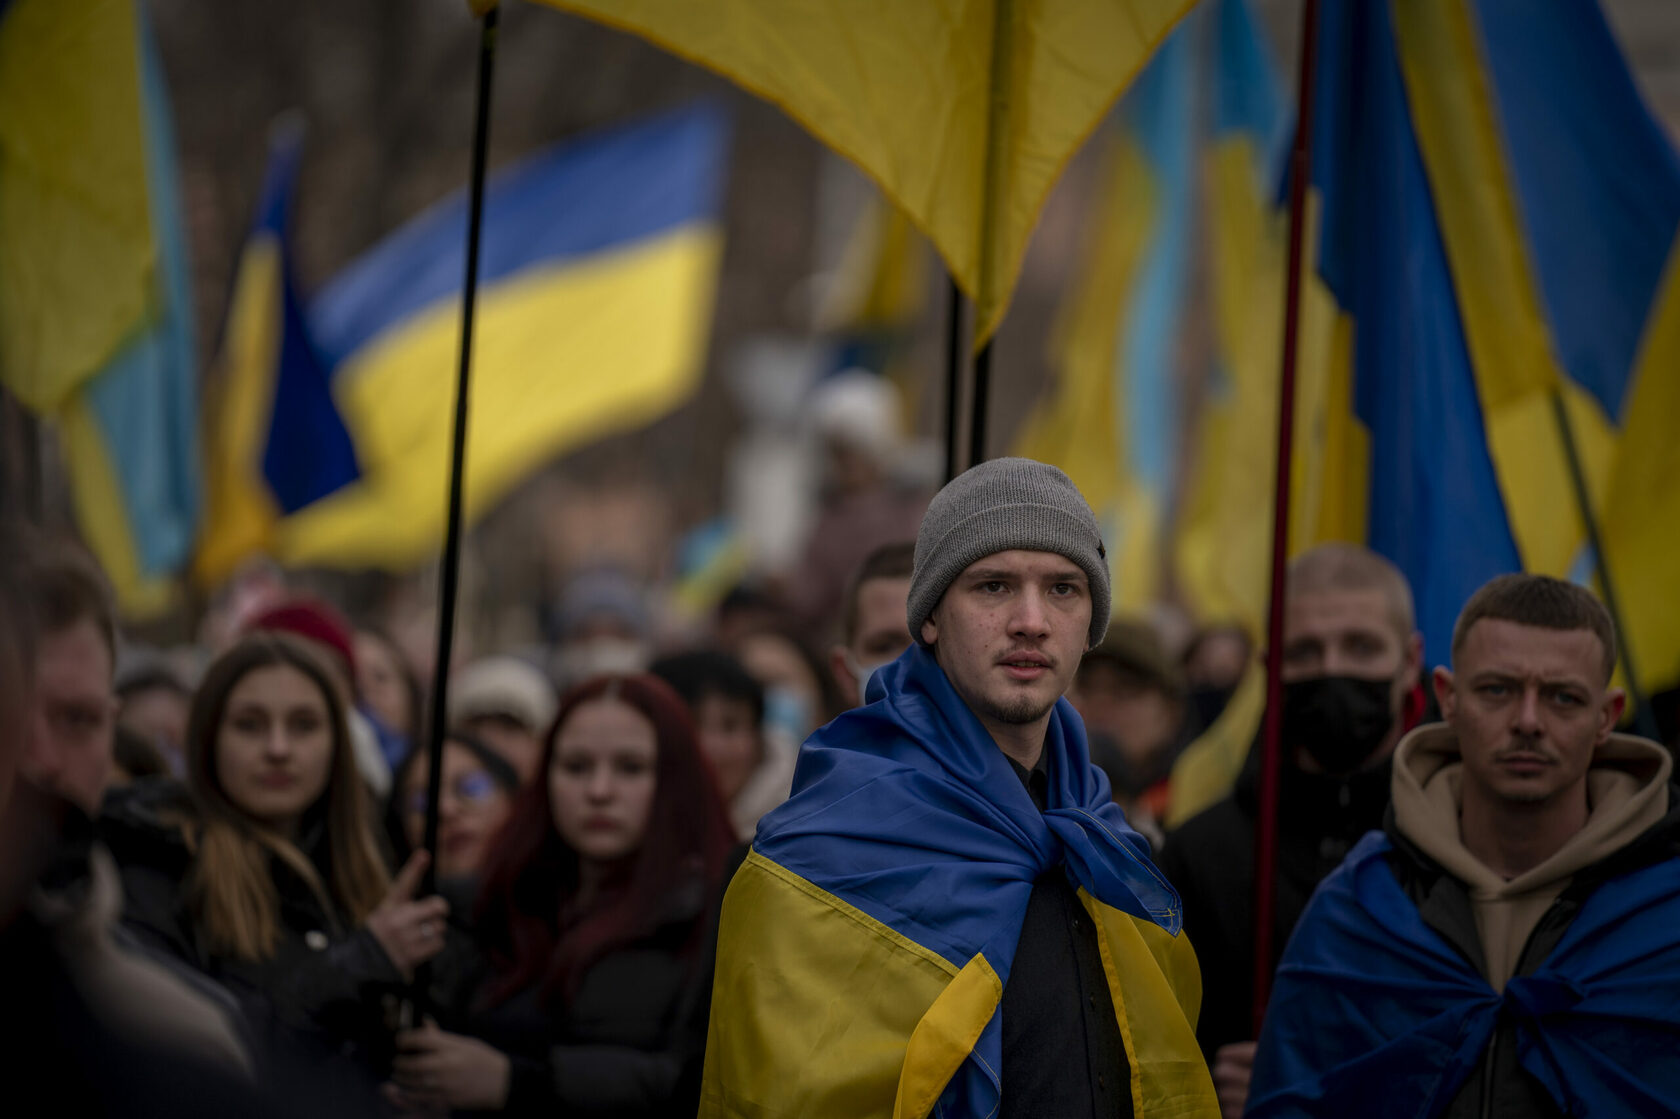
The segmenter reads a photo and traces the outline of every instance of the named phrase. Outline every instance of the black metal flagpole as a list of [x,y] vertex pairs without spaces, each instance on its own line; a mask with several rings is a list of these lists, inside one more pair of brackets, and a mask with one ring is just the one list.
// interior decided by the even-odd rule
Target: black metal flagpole
[[1267,695],[1261,743],[1261,765],[1255,849],[1253,955],[1253,984],[1251,994],[1252,1037],[1258,1038],[1270,992],[1274,952],[1273,924],[1276,900],[1278,808],[1282,759],[1282,698],[1281,663],[1290,514],[1291,474],[1302,293],[1306,200],[1310,175],[1319,21],[1319,0],[1306,0],[1303,9],[1296,131],[1291,158],[1288,263],[1279,392],[1278,430],[1266,663]]
[[948,287],[950,296],[946,359],[945,430],[945,481],[949,483],[959,472],[959,442],[958,438],[960,398],[963,364],[963,321],[965,300],[955,278],[951,276]]
[[[446,722],[449,665],[451,661],[459,577],[469,382],[480,247],[493,66],[499,9],[493,6],[482,16],[469,194],[467,240],[449,494],[439,594],[437,643],[427,740],[428,760],[424,847],[429,857],[421,893],[430,895],[435,889],[439,822],[438,813],[442,779],[441,755]],[[416,1002],[423,998],[424,988],[417,971]]]
[[969,451],[968,462],[971,467],[987,460],[986,445],[987,411],[993,340],[988,339],[975,356],[972,380]]

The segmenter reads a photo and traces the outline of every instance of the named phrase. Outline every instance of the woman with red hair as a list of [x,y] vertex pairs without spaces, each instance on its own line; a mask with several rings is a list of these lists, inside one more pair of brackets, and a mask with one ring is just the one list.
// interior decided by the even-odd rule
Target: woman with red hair
[[645,675],[596,677],[569,693],[547,738],[538,778],[523,791],[487,865],[475,914],[476,934],[487,964],[449,1019],[457,1033],[431,1026],[400,1034],[390,1096],[398,1105],[535,1114],[638,1116],[694,1115],[709,1007],[711,935],[732,833],[685,708],[667,684]]

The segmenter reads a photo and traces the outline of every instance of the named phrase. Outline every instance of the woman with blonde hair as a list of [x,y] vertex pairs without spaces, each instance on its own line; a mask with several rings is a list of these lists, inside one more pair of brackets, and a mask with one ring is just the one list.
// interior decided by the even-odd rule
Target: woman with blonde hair
[[340,1098],[352,1083],[370,1091],[389,1056],[388,1010],[419,965],[442,947],[446,906],[440,898],[412,899],[424,868],[424,854],[412,858],[392,883],[381,854],[366,790],[358,777],[341,699],[326,670],[304,645],[283,635],[266,633],[246,638],[210,666],[194,699],[188,723],[185,788],[142,782],[115,796],[101,823],[123,871],[127,924],[139,939],[185,962],[224,986],[242,1006],[270,1083],[282,1084],[301,1069],[314,1090]]

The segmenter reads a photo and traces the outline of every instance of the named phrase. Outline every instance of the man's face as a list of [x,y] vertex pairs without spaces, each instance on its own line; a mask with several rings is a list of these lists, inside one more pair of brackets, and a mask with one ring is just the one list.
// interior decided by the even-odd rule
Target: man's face
[[91,814],[97,813],[111,766],[116,708],[112,685],[112,655],[98,626],[90,620],[83,620],[42,638],[37,655],[36,700],[40,715],[40,733],[31,740],[24,761],[24,773],[41,786],[56,792]]
[[908,577],[884,577],[864,581],[857,588],[857,622],[855,634],[849,644],[839,647],[831,665],[836,682],[851,707],[863,703],[859,678],[866,678],[870,671],[897,658],[912,642],[906,618],[910,581]]
[[1415,634],[1403,638],[1396,626],[1387,596],[1379,589],[1344,590],[1330,589],[1291,594],[1287,599],[1281,672],[1283,683],[1326,677],[1351,677],[1368,680],[1391,680],[1390,711],[1395,718],[1396,739],[1405,697],[1417,682],[1422,662],[1421,638]]
[[1454,671],[1436,669],[1434,684],[1444,717],[1455,731],[1464,761],[1463,779],[1466,795],[1511,804],[1542,804],[1584,794],[1586,774],[1595,750],[1607,740],[1622,712],[1626,696],[1603,681],[1606,651],[1591,630],[1557,630],[1527,626],[1505,620],[1483,619],[1473,624],[1454,660]]
[[1092,608],[1088,578],[1080,567],[1057,553],[1012,550],[989,555],[969,566],[952,583],[922,628],[922,639],[933,645],[936,658],[957,692],[996,737],[996,727],[1023,727],[1044,719],[1072,682],[1089,636]]

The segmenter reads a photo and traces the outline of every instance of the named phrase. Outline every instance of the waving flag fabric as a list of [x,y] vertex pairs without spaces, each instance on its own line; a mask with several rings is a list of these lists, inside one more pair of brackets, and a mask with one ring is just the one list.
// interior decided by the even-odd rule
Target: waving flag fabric
[[245,557],[276,550],[280,519],[355,482],[361,475],[349,431],[331,392],[330,369],[311,336],[289,262],[288,241],[293,196],[301,152],[301,130],[285,126],[276,133],[255,226],[244,248],[230,302],[213,422],[208,426],[209,506],[196,564],[199,578],[212,587],[230,576]]
[[628,31],[717,72],[781,107],[832,149],[856,162],[935,244],[963,291],[976,302],[978,342],[990,337],[1006,310],[1031,231],[1052,186],[1067,163],[1193,0],[958,0],[942,4],[881,0],[738,0],[721,6],[682,0],[543,0],[549,4]]
[[15,0],[0,7],[0,378],[29,408],[54,420],[60,430],[78,526],[109,577],[126,614],[144,616],[169,605],[176,576],[188,560],[198,525],[200,497],[197,379],[186,246],[180,225],[172,133],[160,61],[133,0]]
[[1121,103],[1112,135],[1090,247],[1058,329],[1052,355],[1059,376],[1054,390],[1026,423],[1015,453],[1057,464],[1075,481],[1099,518],[1116,574],[1117,609],[1142,609],[1162,595],[1165,553],[1163,531],[1174,488],[1180,403],[1176,392],[1179,333],[1186,306],[1195,230],[1196,69],[1193,21],[1180,26],[1161,48]]
[[[1679,461],[1652,414],[1679,401],[1680,293],[1673,280],[1675,235],[1680,226],[1680,172],[1673,152],[1643,103],[1594,0],[1565,0],[1538,7],[1509,0],[1388,0],[1323,6],[1310,195],[1291,551],[1328,539],[1363,541],[1398,564],[1413,587],[1429,657],[1446,660],[1453,621],[1470,592],[1495,573],[1523,569],[1565,576],[1578,567],[1585,541],[1556,410],[1569,415],[1624,603],[1639,605],[1624,618],[1645,683],[1680,674],[1680,602],[1664,574],[1680,531],[1680,500],[1662,479]],[[1225,488],[1197,489],[1179,549],[1195,599],[1224,605],[1252,624],[1263,619],[1270,502],[1253,491],[1246,529],[1208,512],[1233,507],[1238,477],[1271,478],[1273,404],[1212,444],[1228,459]],[[1259,403],[1276,389],[1276,336],[1253,331],[1264,366],[1221,365],[1233,400]],[[1247,288],[1281,308],[1281,288]],[[1221,293],[1221,337],[1230,335],[1229,300]],[[1274,234],[1262,251],[1279,253]]]
[[[487,189],[469,418],[465,513],[470,522],[536,468],[569,448],[651,421],[685,401],[697,385],[704,355],[721,245],[719,225],[727,126],[716,106],[686,107],[538,154],[494,176]],[[466,199],[457,196],[420,217],[351,265],[308,304],[307,321],[291,318],[286,300],[268,296],[265,361],[280,379],[267,409],[241,405],[246,464],[261,463],[262,491],[218,509],[217,526],[273,516],[269,549],[285,563],[400,569],[426,560],[441,544],[448,483],[466,223]],[[245,548],[229,547],[219,560],[235,563]]]

